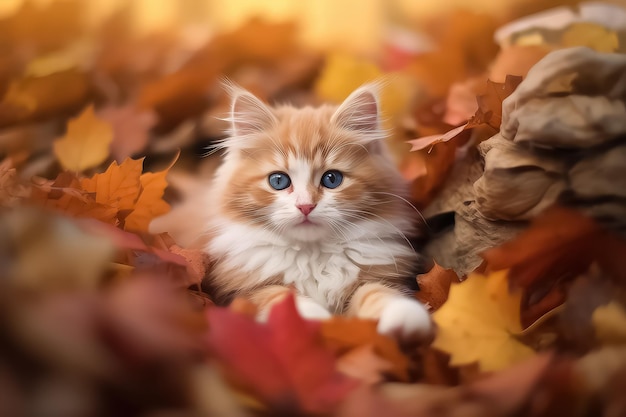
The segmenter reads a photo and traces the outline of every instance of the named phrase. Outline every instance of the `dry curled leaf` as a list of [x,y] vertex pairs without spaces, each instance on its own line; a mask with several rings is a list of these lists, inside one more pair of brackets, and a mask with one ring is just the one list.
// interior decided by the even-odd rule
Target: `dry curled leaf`
[[439,143],[447,142],[459,136],[463,131],[483,125],[487,125],[496,130],[499,130],[502,119],[502,104],[505,99],[513,93],[522,80],[522,77],[518,76],[507,75],[504,83],[499,83],[487,80],[482,88],[485,92],[476,97],[478,105],[476,112],[466,124],[455,128],[441,135],[432,135],[425,137],[419,138],[409,141],[412,146],[411,151],[416,151],[431,147]]
[[435,262],[430,271],[425,274],[419,274],[416,278],[420,291],[416,293],[416,298],[421,302],[429,306],[432,310],[436,310],[442,306],[447,300],[451,284],[460,282],[458,275],[451,269],[444,268]]

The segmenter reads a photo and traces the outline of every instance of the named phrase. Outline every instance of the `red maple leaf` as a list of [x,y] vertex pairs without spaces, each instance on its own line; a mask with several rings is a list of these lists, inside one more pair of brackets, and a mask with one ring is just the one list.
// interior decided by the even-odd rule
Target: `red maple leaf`
[[336,369],[334,356],[324,345],[320,332],[320,324],[316,322],[307,322],[298,315],[293,297],[288,297],[272,309],[267,324],[262,324],[249,317],[224,308],[211,308],[208,313],[209,327],[208,344],[214,356],[220,363],[230,381],[258,398],[274,410],[284,412],[326,413],[332,411],[341,400],[356,386],[356,382],[341,374]]

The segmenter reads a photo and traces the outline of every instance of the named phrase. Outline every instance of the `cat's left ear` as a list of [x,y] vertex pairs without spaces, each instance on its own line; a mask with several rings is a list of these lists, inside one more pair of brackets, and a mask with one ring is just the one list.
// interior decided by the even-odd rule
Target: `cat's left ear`
[[359,88],[349,95],[336,111],[331,118],[331,123],[334,123],[348,130],[352,130],[361,134],[360,137],[366,141],[383,139],[385,135],[380,126],[380,114],[378,94],[379,86],[375,83],[363,85]]
[[243,136],[260,132],[276,123],[275,117],[269,107],[254,95],[246,90],[231,83],[226,85],[231,97],[231,104],[230,119],[232,132],[234,136]]

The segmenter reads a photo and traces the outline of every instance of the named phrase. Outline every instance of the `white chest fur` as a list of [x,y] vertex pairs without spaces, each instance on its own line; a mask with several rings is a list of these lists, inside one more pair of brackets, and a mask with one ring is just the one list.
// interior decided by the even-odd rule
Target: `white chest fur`
[[245,272],[250,276],[250,286],[256,286],[274,277],[281,276],[285,285],[293,285],[296,289],[332,311],[336,310],[344,295],[347,288],[357,280],[362,266],[375,265],[393,265],[397,256],[406,256],[410,254],[409,248],[395,239],[386,239],[379,236],[375,239],[355,239],[348,242],[331,241],[294,244],[264,230],[257,228],[228,222],[222,223],[218,233],[212,240],[207,250],[229,269]]

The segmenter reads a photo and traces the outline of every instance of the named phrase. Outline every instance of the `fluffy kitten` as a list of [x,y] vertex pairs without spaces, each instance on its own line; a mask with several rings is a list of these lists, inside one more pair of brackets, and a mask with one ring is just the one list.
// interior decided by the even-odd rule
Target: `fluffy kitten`
[[415,211],[404,198],[406,184],[386,152],[384,143],[385,133],[380,127],[377,85],[371,84],[357,89],[338,107],[327,105],[317,108],[269,107],[247,91],[232,86],[231,136],[223,142],[225,153],[224,161],[216,173],[210,193],[209,240],[206,250],[215,260],[206,284],[218,303],[227,303],[235,295],[249,297],[266,314],[272,304],[281,299],[291,290],[295,290],[297,307],[305,318],[324,319],[335,313],[379,320],[378,331],[407,340],[423,337],[430,333],[431,323],[425,308],[410,296],[411,291],[407,284],[414,282],[418,257],[404,234],[412,232]]

